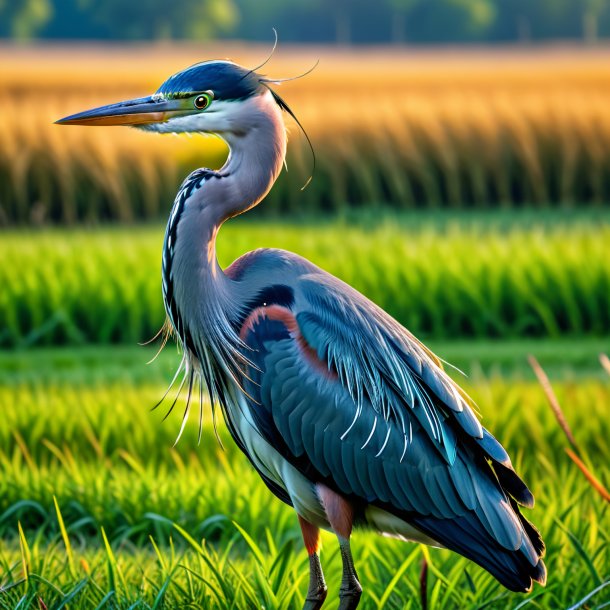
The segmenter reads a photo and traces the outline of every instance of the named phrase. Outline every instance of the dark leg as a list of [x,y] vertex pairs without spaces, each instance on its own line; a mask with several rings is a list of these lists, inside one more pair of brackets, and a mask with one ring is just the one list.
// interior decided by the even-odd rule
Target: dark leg
[[349,538],[345,538],[338,536],[343,566],[343,573],[339,596],[340,600],[339,610],[353,610],[358,606],[362,592],[362,588],[359,582],[351,551]]
[[320,610],[327,596],[327,589],[319,557],[319,529],[315,526],[304,519],[299,514],[299,521],[301,528],[305,545],[308,551],[310,567],[310,577],[308,590],[303,610]]
[[327,589],[318,553],[313,553],[309,555],[310,565],[310,578],[308,591],[303,610],[318,610],[322,607],[327,595]]

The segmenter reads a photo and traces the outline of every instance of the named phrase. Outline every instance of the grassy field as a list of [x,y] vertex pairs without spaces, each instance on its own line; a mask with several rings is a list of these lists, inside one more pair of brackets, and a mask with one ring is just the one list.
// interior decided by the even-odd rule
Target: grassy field
[[[311,172],[311,157],[295,125],[291,125],[292,139],[288,167],[264,205],[265,213],[320,212],[383,204],[399,209],[426,207],[573,207],[579,205],[603,206],[610,198],[610,52],[606,49],[446,51],[349,50],[281,47],[264,72],[274,76],[292,76],[311,66],[318,57],[321,65],[310,75],[279,88],[310,134],[317,153],[318,167],[313,181],[303,193],[299,190]],[[267,48],[229,45],[203,48],[193,46],[45,48],[0,47],[1,112],[0,119],[0,224],[116,220],[162,217],[185,173],[200,165],[219,166],[227,151],[218,139],[160,137],[125,129],[61,127],[52,124],[55,119],[89,107],[153,92],[167,76],[201,59],[230,56],[246,65],[257,65],[267,53]]]
[[[539,526],[547,543],[548,585],[524,596],[507,593],[483,570],[452,553],[357,532],[353,546],[365,592],[362,609],[598,609],[610,607],[610,509],[565,452],[568,443],[526,358],[533,353],[549,374],[586,466],[607,488],[610,484],[610,378],[599,364],[599,353],[610,353],[610,49],[445,51],[304,49],[281,46],[265,71],[273,76],[292,76],[322,59],[314,74],[279,88],[306,127],[316,148],[318,168],[307,190],[299,190],[311,172],[311,160],[303,138],[292,125],[288,168],[262,207],[222,228],[217,250],[222,265],[261,245],[296,251],[362,291],[468,375],[450,370],[478,404],[485,425],[500,438],[537,498],[528,516]],[[162,226],[181,178],[195,166],[220,166],[227,151],[218,139],[160,137],[125,129],[59,128],[54,119],[92,106],[153,92],[166,76],[200,59],[229,55],[245,65],[258,65],[269,49],[237,46],[23,47],[0,46],[0,226],[26,225],[0,234],[0,571],[0,610],[182,608],[294,610],[303,606],[308,564],[294,512],[273,498],[221,426],[222,450],[216,441],[208,409],[200,446],[194,420],[175,448],[184,397],[165,423],[162,409],[149,413],[172,376],[180,356],[170,346],[148,367],[154,348],[136,346],[156,333],[164,318],[160,286]],[[325,533],[322,558],[331,594],[326,608],[336,608],[342,567],[336,541]],[[423,559],[428,563],[427,604],[419,591]],[[89,225],[81,228],[33,228],[51,223]]]
[[[71,350],[45,350],[0,354],[0,403],[4,417],[0,432],[0,608],[266,608],[300,608],[307,585],[307,563],[294,513],[272,497],[222,428],[223,452],[217,444],[208,417],[201,445],[197,446],[196,422],[189,423],[181,443],[171,449],[181,421],[177,413],[161,424],[162,413],[148,410],[161,394],[178,357],[169,347],[155,364],[144,366],[152,348],[90,348]],[[364,533],[356,534],[354,548],[365,589],[363,608],[421,608],[419,573],[423,557],[429,558],[428,608],[567,608],[610,579],[610,537],[607,507],[564,453],[566,441],[547,405],[544,394],[524,365],[524,350],[510,343],[479,343],[469,350],[462,344],[436,343],[436,352],[464,367],[470,378],[459,380],[478,403],[485,424],[500,437],[537,497],[536,508],[527,514],[542,528],[548,547],[549,583],[545,589],[538,588],[526,597],[507,593],[482,570],[451,553],[383,539]],[[599,341],[580,341],[573,351],[566,341],[531,344],[525,349],[536,354],[543,365],[556,363],[563,352],[563,371],[556,371],[555,388],[588,467],[608,486],[610,383],[595,364]],[[340,561],[336,542],[326,534],[322,557],[333,598],[340,584]],[[584,607],[600,607],[608,597],[608,588],[598,591]],[[503,364],[502,376],[493,367],[497,361]]]
[[[531,214],[520,215],[496,214],[438,214],[433,218],[417,215],[365,217],[334,222],[320,220],[297,225],[279,222],[230,222],[222,231],[218,241],[220,261],[226,265],[242,253],[260,246],[279,247],[299,253],[355,286],[423,338],[565,336],[610,336],[610,268],[608,261],[610,222],[607,214]],[[141,342],[154,335],[164,320],[160,289],[161,226],[72,231],[4,232],[0,254],[0,317],[4,322],[0,332],[0,345],[9,347],[42,344],[63,344]]]
[[[180,408],[162,424],[163,411],[148,412],[163,392],[180,357],[170,346],[148,367],[154,347],[136,347],[135,342],[149,337],[163,320],[158,271],[162,230],[158,225],[146,227],[4,232],[0,252],[2,344],[16,348],[0,355],[0,609],[121,608],[301,608],[307,585],[307,559],[293,511],[272,497],[221,426],[224,451],[217,444],[207,412],[201,446],[197,445],[196,422],[189,423],[181,442],[172,449],[180,424]],[[218,242],[223,265],[247,249],[262,245],[294,249],[355,285],[409,325],[432,338],[431,348],[468,374],[467,379],[450,370],[478,403],[485,424],[503,441],[536,496],[536,508],[527,515],[541,528],[548,546],[549,585],[524,597],[505,592],[487,573],[454,554],[357,533],[354,548],[365,589],[362,608],[422,609],[419,580],[424,557],[428,563],[428,609],[603,608],[610,589],[610,541],[607,506],[564,452],[567,444],[525,359],[532,352],[549,373],[588,468],[608,487],[610,379],[598,364],[598,353],[608,352],[609,272],[607,263],[608,219],[600,212],[581,213],[502,212],[475,214],[348,215],[331,223],[323,219],[298,224],[235,221],[224,228]],[[325,534],[322,557],[331,593],[328,608],[336,608],[342,565],[335,540]],[[37,345],[69,344],[73,347],[33,349]],[[489,334],[506,338],[490,342]]]

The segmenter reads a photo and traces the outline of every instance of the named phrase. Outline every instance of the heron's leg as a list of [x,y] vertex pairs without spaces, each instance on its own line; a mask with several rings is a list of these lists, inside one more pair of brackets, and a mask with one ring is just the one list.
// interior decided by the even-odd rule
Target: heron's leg
[[327,595],[327,588],[322,569],[319,556],[320,537],[319,528],[298,515],[299,520],[305,545],[309,556],[310,572],[309,586],[303,610],[318,610],[322,607]]
[[338,536],[343,566],[342,580],[340,590],[340,601],[339,610],[353,610],[358,606],[362,592],[362,588],[358,579],[351,551],[349,538],[345,538]]
[[357,573],[355,568],[350,546],[350,538],[352,531],[354,514],[353,507],[344,497],[322,484],[316,486],[318,495],[326,513],[329,523],[338,537],[343,565],[343,573],[339,596],[340,600],[339,610],[353,610],[358,606],[362,592],[362,588],[358,580]]

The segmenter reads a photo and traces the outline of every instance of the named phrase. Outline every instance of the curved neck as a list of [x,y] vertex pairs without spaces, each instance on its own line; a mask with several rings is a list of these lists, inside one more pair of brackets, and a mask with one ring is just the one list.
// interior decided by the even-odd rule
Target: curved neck
[[220,177],[206,195],[207,205],[213,209],[217,227],[227,219],[245,212],[259,203],[269,191],[280,173],[286,152],[286,132],[280,109],[270,93],[266,92],[246,102],[237,110],[231,122],[241,126],[241,131],[227,131],[217,133],[227,142],[230,151],[226,162],[218,173]]
[[[197,324],[201,317],[231,316],[227,309],[235,306],[236,299],[231,297],[229,285],[233,283],[224,275],[217,262],[215,245],[217,232],[225,220],[246,211],[261,201],[271,188],[281,170],[286,150],[286,133],[280,109],[269,92],[240,103],[225,130],[217,132],[229,145],[230,153],[226,163],[218,172],[204,172],[205,178],[201,180],[202,172],[196,172],[187,179],[176,200],[166,232],[166,251],[164,255],[164,278],[179,313],[183,318]],[[243,127],[239,133],[229,127],[236,124]]]
[[[218,172],[199,170],[189,176],[178,194],[167,226],[163,255],[163,289],[166,311],[185,349],[195,357],[211,398],[225,404],[230,391],[229,380],[237,380],[243,358],[240,341],[234,327],[247,296],[245,286],[230,279],[219,267],[216,257],[215,245],[217,232],[224,221],[253,207],[267,194],[280,172],[286,149],[286,135],[280,109],[269,92],[241,103],[233,109],[233,120],[217,133],[229,143],[230,153],[226,163]],[[243,126],[241,133],[231,128],[231,124]]]

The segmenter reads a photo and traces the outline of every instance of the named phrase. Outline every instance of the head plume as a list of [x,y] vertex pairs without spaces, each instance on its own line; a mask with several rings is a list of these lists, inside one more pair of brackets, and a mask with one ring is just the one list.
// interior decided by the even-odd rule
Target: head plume
[[[281,109],[289,114],[296,123],[304,135],[306,139],[312,155],[312,172],[300,190],[304,190],[309,184],[313,178],[316,167],[316,159],[314,147],[309,136],[300,121],[282,97],[269,86],[272,84],[280,85],[281,83],[296,80],[304,77],[311,73],[320,64],[318,59],[313,66],[303,73],[294,77],[282,78],[269,78],[257,75],[260,84],[269,90],[275,101]],[[272,57],[277,47],[278,41],[277,30],[273,28],[275,40],[271,51],[265,60],[259,65],[251,70],[244,78],[252,74],[256,74],[256,71],[266,65]]]

